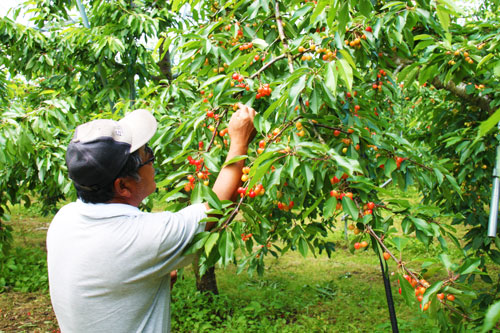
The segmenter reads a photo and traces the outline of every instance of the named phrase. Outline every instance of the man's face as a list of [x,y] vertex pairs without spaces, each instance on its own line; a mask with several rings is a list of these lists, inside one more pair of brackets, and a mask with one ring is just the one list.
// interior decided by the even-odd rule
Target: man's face
[[156,184],[154,179],[155,171],[153,163],[154,156],[152,150],[148,147],[144,146],[139,149],[139,154],[141,158],[142,163],[138,170],[141,180],[137,182],[136,193],[137,196],[141,201],[154,192],[156,188]]

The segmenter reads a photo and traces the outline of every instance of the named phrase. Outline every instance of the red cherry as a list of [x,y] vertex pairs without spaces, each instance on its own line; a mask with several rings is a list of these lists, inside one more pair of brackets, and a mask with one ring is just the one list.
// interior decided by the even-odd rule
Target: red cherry
[[333,134],[334,134],[335,137],[339,136],[341,132],[339,130],[335,130]]
[[367,208],[371,210],[373,210],[375,207],[375,203],[373,202],[368,202],[367,204]]
[[210,110],[208,111],[207,111],[206,115],[209,119],[210,118],[214,117],[214,112]]
[[361,248],[361,244],[358,242],[357,241],[354,245],[354,248],[357,250]]
[[248,195],[249,195],[250,198],[254,198],[256,195],[255,191],[253,190],[251,190]]
[[372,32],[372,28],[369,26],[368,25],[365,29],[365,31],[370,32]]
[[294,202],[292,201],[289,202],[289,207],[290,209],[293,208],[294,204]]

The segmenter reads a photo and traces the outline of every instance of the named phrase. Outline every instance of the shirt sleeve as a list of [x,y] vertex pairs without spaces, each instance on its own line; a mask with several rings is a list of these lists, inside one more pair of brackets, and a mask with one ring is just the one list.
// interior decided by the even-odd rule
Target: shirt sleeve
[[165,272],[169,272],[189,264],[194,260],[196,254],[187,255],[183,255],[183,251],[191,242],[196,234],[204,231],[206,223],[200,223],[201,220],[206,217],[206,206],[203,204],[194,204],[183,209],[176,213],[167,213],[167,219],[159,239],[158,250],[157,257],[159,261],[158,265],[162,266],[161,271]]

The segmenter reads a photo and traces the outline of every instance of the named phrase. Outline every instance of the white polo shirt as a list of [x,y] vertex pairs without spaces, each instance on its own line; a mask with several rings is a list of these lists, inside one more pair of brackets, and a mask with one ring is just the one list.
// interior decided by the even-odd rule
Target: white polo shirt
[[192,205],[176,213],[167,212],[153,213],[141,212],[138,208],[124,204],[88,204],[79,200],[63,207],[55,216],[49,228],[47,236],[48,267],[51,301],[62,332],[170,332],[170,272],[191,262],[194,256],[182,256],[183,251],[196,234],[204,230],[206,224],[198,222],[206,216],[205,204]]

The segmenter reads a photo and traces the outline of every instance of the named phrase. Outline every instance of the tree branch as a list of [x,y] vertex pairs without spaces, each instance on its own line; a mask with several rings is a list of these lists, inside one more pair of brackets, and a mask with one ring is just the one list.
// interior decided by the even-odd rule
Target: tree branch
[[456,84],[451,80],[445,85],[437,76],[432,80],[432,84],[438,89],[444,89],[449,91],[458,97],[472,104],[476,105],[489,114],[493,113],[490,106],[490,99],[486,96],[475,96],[467,94],[465,88],[466,86],[463,82],[458,85],[454,85]]

